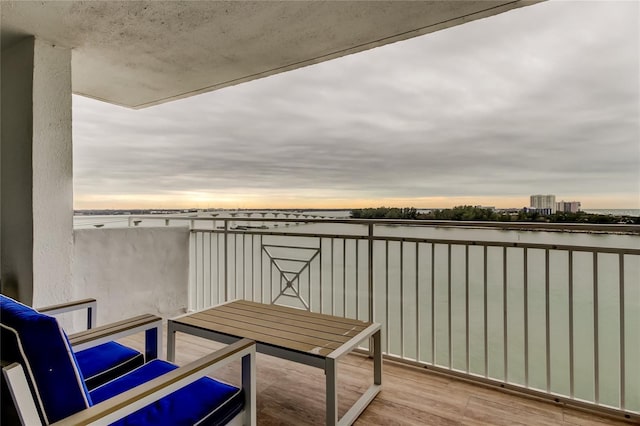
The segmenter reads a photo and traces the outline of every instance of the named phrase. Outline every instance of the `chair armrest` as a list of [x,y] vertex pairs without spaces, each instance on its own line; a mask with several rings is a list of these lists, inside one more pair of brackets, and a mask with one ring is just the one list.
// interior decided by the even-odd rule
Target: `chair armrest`
[[[8,365],[3,360],[2,373],[5,379],[7,388],[13,400],[17,415],[23,425],[42,425],[40,417],[23,368],[21,364],[15,362]],[[6,390],[2,389],[3,393]]]
[[145,341],[145,360],[147,361],[158,357],[158,351],[162,346],[162,318],[151,314],[144,314],[138,316],[69,335],[69,341],[75,352],[99,345],[100,344],[144,331],[146,332]]
[[185,366],[169,372],[155,379],[53,424],[52,426],[85,425],[94,423],[109,424],[205,376],[211,371],[237,360],[242,359],[242,365],[243,387],[247,396],[245,403],[245,409],[249,416],[248,424],[255,425],[255,392],[255,358],[256,350],[254,340],[243,339],[211,354],[201,358]]
[[97,307],[96,299],[90,298],[79,300],[65,303],[48,306],[37,309],[40,312],[49,315],[53,315],[83,309],[87,309],[87,329],[90,329],[96,325]]

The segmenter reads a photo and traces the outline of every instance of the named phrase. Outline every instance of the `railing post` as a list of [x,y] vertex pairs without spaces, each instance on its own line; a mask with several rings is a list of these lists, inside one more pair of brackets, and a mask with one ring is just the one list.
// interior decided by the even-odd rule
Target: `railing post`
[[373,292],[374,288],[373,283],[373,236],[374,224],[369,222],[368,227],[368,288],[368,295],[369,313],[368,311],[369,318],[369,322],[374,322],[374,311],[373,313],[374,305]]
[[[371,221],[368,225],[368,254],[367,258],[368,274],[368,316],[369,322],[374,322],[374,315],[373,308],[374,310],[373,285],[373,237],[374,225]],[[374,347],[376,345],[380,345],[380,334],[376,340],[369,342],[369,357],[373,358],[375,354]],[[377,353],[381,353],[379,347]]]
[[624,255],[619,253],[619,313],[620,335],[619,364],[620,368],[619,391],[619,407],[623,410],[625,410],[625,370],[625,304],[624,300],[625,288],[625,282],[624,277],[625,273],[624,268]]
[[197,266],[196,235],[193,231],[192,227],[189,224],[189,261],[188,265],[189,271],[189,278],[188,301],[188,310],[191,311],[197,310],[197,302],[196,298],[197,292]]
[[224,271],[224,301],[227,302],[228,300],[228,219],[224,218],[224,248],[223,255],[224,255],[223,259]]

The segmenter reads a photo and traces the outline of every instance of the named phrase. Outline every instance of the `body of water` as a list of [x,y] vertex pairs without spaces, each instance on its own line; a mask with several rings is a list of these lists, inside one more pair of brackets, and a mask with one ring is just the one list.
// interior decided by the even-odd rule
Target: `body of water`
[[[640,356],[640,255],[624,255],[624,276],[620,276],[620,257],[616,254],[594,254],[590,251],[574,251],[493,247],[490,242],[524,243],[565,246],[639,249],[640,236],[596,233],[505,230],[448,226],[378,226],[373,234],[381,240],[373,242],[374,321],[384,324],[383,347],[386,352],[409,360],[465,371],[468,364],[470,372],[545,391],[549,363],[549,390],[560,395],[571,394],[570,364],[574,370],[573,392],[576,398],[593,401],[616,407],[621,399],[620,359],[625,358],[624,379],[626,408],[640,411],[640,366],[636,361]],[[226,245],[227,259],[228,299],[245,298],[268,303],[278,297],[282,283],[291,279],[312,311],[368,319],[368,242],[349,236],[367,235],[367,227],[362,225],[323,223],[292,225],[266,222],[269,231],[297,233],[291,236],[259,235],[259,230],[230,235],[226,242],[220,233],[202,232],[194,234],[193,253],[196,267],[191,274],[192,309],[200,309],[223,301],[224,266],[221,260]],[[128,216],[81,216],[73,219],[76,229],[128,227]],[[198,223],[197,228],[214,229],[223,224],[207,212],[199,215],[213,220]],[[311,216],[342,217],[347,211],[303,212]],[[165,226],[165,219],[144,219],[138,226]],[[454,243],[398,242],[398,238],[450,241]],[[570,359],[570,311],[573,316],[573,359]],[[302,274],[281,271],[298,268],[301,259],[308,261]],[[189,226],[189,218],[176,218],[169,226]],[[230,226],[258,225],[238,217]],[[621,317],[624,321],[624,343],[621,347]],[[626,214],[621,210],[607,210],[613,214]],[[486,336],[484,326],[485,308],[487,317]],[[216,218],[228,216],[221,211]]]
[[[640,255],[594,254],[592,247],[637,250],[640,246],[640,235],[598,233],[491,229],[475,227],[403,225],[376,225],[372,250],[373,320],[383,324],[383,347],[385,352],[404,359],[464,371],[520,385],[563,395],[572,394],[571,365],[574,373],[573,393],[576,398],[616,407],[621,399],[620,387],[623,382],[627,409],[640,410],[640,365],[633,361],[640,358]],[[223,302],[225,275],[229,284],[226,290],[228,299],[247,298],[264,303],[277,302],[328,314],[368,319],[368,241],[355,236],[367,236],[367,225],[320,223],[293,225],[268,223],[269,231],[292,233],[288,235],[261,235],[256,231],[227,236],[205,232],[197,233],[193,245],[197,265],[192,274],[193,310]],[[540,244],[540,248],[523,249],[519,244]],[[296,288],[295,294],[282,288],[288,282]],[[511,247],[493,246],[491,242],[515,244]],[[553,246],[574,246],[572,250],[558,249]],[[226,251],[227,271],[221,256]],[[249,224],[239,218],[233,224]],[[621,328],[624,332],[624,345],[621,345]],[[621,358],[625,359],[624,370],[620,365]],[[573,350],[569,344],[573,333]],[[303,273],[294,272],[302,266]]]
[[[128,215],[83,215],[81,216],[74,216],[74,228],[78,229],[95,228],[101,228],[128,227]],[[584,211],[588,213],[621,216],[640,216],[640,209],[585,209]],[[316,210],[312,211],[303,211],[302,214],[314,217],[340,218],[341,219],[350,217],[350,210],[329,210],[323,211]],[[208,217],[231,217],[231,211],[222,211],[218,212],[194,213],[190,216]],[[164,220],[152,220],[148,219],[140,223],[140,226],[159,226],[164,225]],[[174,222],[173,226],[183,226],[187,224],[186,220],[185,222]],[[420,209],[419,212],[428,212],[434,209]],[[189,216],[185,214],[176,214],[175,217],[180,217]],[[273,213],[267,213],[267,217],[273,217]],[[241,215],[248,213],[241,211]],[[252,217],[259,217],[255,215]]]

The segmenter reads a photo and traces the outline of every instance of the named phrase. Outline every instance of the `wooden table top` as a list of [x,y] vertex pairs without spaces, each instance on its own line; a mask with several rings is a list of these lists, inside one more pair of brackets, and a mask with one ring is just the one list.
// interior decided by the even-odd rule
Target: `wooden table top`
[[247,338],[266,344],[319,356],[325,357],[373,324],[369,322],[315,313],[288,307],[258,303],[242,300],[237,300],[216,307],[174,319],[173,322],[243,338]]

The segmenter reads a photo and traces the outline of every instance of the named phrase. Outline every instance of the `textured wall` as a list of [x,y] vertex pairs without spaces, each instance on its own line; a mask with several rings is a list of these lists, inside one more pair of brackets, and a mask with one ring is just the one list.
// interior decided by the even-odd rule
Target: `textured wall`
[[33,143],[32,150],[33,184],[32,190],[34,287],[33,302],[35,306],[67,301],[71,295],[71,264],[73,237],[73,184],[72,161],[72,105],[71,82],[71,50],[55,46],[35,38],[33,87]]
[[119,320],[127,317],[144,313],[152,313],[168,318],[184,312],[187,306],[188,289],[189,241],[189,228],[160,228],[87,229],[74,231],[74,255],[72,264],[74,299],[93,297],[98,300],[98,325]]
[[1,217],[2,292],[29,304],[32,303],[33,293],[31,190],[32,177],[30,160],[31,156],[32,112],[32,80],[34,39],[30,38],[2,51],[1,92],[2,104],[1,137],[2,163],[1,174],[2,196],[0,204],[2,212]]
[[2,250],[2,290],[28,304],[43,306],[68,300],[71,294],[72,221],[73,214],[71,103],[71,51],[35,38],[27,38],[2,51],[2,201],[1,242]]

